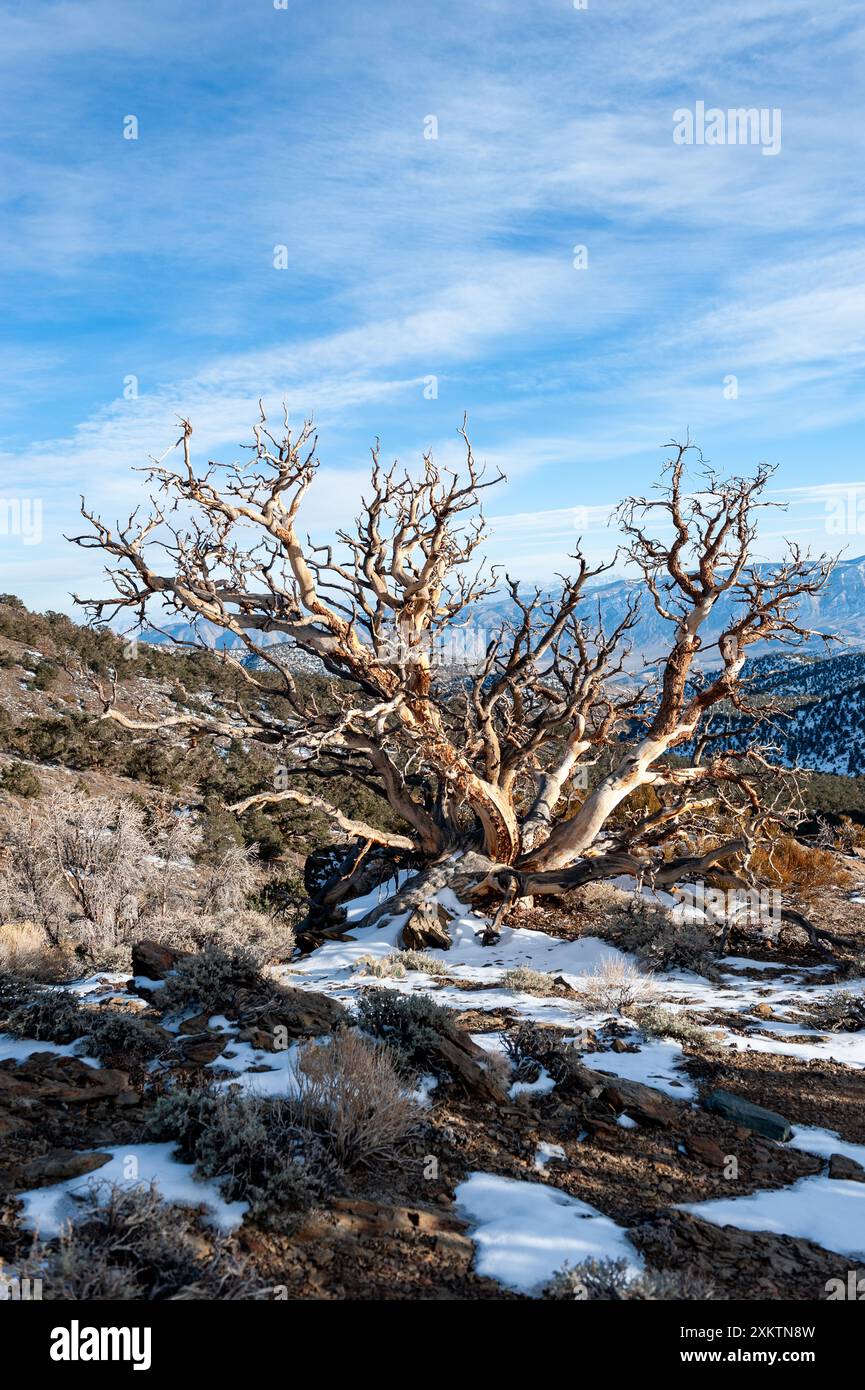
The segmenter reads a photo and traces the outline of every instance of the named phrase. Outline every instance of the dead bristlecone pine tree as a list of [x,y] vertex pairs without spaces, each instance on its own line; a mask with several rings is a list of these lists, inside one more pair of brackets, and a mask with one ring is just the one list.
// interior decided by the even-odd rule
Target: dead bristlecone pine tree
[[[588,587],[615,562],[591,566],[577,543],[571,571],[553,597],[485,569],[482,494],[502,480],[478,466],[464,425],[465,468],[452,474],[426,454],[414,474],[383,464],[378,446],[372,450],[370,483],[355,524],[327,545],[313,546],[300,531],[302,503],[318,472],[317,439],[310,424],[273,432],[262,412],[246,461],[225,466],[195,462],[188,422],[176,444],[177,463],[156,462],[149,471],[154,510],[112,530],[84,506],[88,530],[74,542],[106,552],[114,594],[82,600],[96,622],[128,612],[143,626],[155,607],[214,625],[237,641],[222,659],[236,666],[251,697],[217,714],[191,712],[156,721],[120,708],[116,685],[100,689],[104,717],[140,734],[261,741],[279,756],[278,784],[232,807],[236,813],[287,802],[325,813],[341,844],[312,897],[309,922],[315,930],[340,930],[344,904],[403,864],[413,875],[376,916],[406,913],[407,941],[443,945],[447,932],[432,898],[488,903],[495,913],[490,940],[508,903],[626,872],[663,885],[719,868],[750,883],[748,864],[753,843],[784,824],[797,793],[764,748],[713,753],[710,722],[721,706],[746,719],[782,717],[771,701],[752,705],[742,667],[753,643],[795,645],[813,635],[799,623],[799,606],[821,590],[832,564],[792,550],[775,567],[755,566],[750,558],[770,468],[761,466],[749,477],[720,477],[689,442],[668,445],[660,483],[650,498],[628,498],[618,509],[622,559],[641,580],[614,627],[600,626]],[[638,619],[638,593],[669,625],[669,649],[639,678],[628,671],[629,635]],[[320,660],[332,692],[320,705],[298,687],[285,662],[257,642],[264,632]],[[332,779],[350,779],[379,795],[390,831],[354,818],[325,795]],[[495,592],[508,598],[511,615],[476,642],[476,606]],[[729,619],[709,651],[702,638],[720,600]],[[718,823],[736,827],[736,839],[711,836]],[[682,857],[684,844],[714,847]]]

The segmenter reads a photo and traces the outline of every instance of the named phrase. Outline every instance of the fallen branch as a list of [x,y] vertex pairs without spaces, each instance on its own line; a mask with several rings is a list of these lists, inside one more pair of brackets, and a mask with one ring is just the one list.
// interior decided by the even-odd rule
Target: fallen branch
[[239,815],[254,806],[270,805],[289,801],[311,809],[319,810],[327,815],[349,835],[393,848],[411,850],[416,848],[416,842],[408,837],[383,831],[366,823],[348,818],[343,812],[320,797],[291,789],[274,792],[258,793],[230,806],[231,811]]

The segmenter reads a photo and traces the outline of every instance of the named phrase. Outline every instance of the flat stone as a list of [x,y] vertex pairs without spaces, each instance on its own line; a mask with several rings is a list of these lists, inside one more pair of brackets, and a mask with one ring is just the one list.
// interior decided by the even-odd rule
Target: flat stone
[[677,1108],[678,1103],[657,1090],[642,1083],[618,1078],[614,1081],[597,1072],[582,1067],[579,1079],[586,1088],[590,1098],[597,1096],[618,1114],[625,1111],[641,1125],[666,1129],[678,1124],[680,1112]]
[[464,1253],[469,1261],[474,1257],[474,1244],[466,1234],[467,1224],[452,1211],[445,1213],[429,1207],[408,1207],[355,1198],[335,1198],[325,1217],[313,1214],[295,1235],[294,1240],[300,1244],[349,1239],[362,1242],[375,1238],[391,1240],[395,1237],[423,1236],[434,1245],[442,1245]]
[[724,1167],[725,1157],[719,1144],[709,1136],[695,1135],[688,1135],[684,1141],[686,1150],[689,1155],[711,1167],[720,1168]]
[[865,1169],[861,1164],[845,1155],[837,1153],[830,1155],[828,1171],[829,1178],[839,1180],[850,1180],[860,1182],[865,1182]]
[[33,1159],[22,1165],[20,1174],[22,1187],[28,1189],[51,1185],[94,1172],[110,1161],[111,1154],[98,1152],[79,1152],[72,1150],[54,1150],[45,1155]]
[[145,939],[134,943],[132,949],[132,975],[153,980],[164,980],[180,960],[191,953],[173,949],[154,941]]
[[203,1066],[208,1064],[220,1056],[228,1040],[226,1036],[208,1035],[204,1037],[192,1038],[185,1038],[181,1040],[182,1045],[183,1061],[188,1064]]
[[8,1137],[17,1132],[30,1128],[30,1123],[26,1119],[3,1111],[0,1115],[0,1139]]
[[257,1015],[255,1026],[272,1034],[276,1028],[284,1028],[289,1037],[313,1036],[332,1033],[336,1027],[347,1020],[349,1016],[345,1008],[336,1000],[326,995],[286,986],[282,986],[272,999],[266,1012]]
[[180,1024],[178,1030],[179,1034],[186,1036],[202,1034],[208,1032],[208,1025],[211,1015],[211,1011],[205,1011],[186,1020]]
[[12,1100],[29,1100],[71,1104],[86,1103],[113,1098],[129,1090],[126,1072],[104,1068],[93,1068],[76,1057],[58,1056],[54,1053],[34,1053],[18,1065],[0,1064],[0,1103]]
[[722,1090],[715,1090],[705,1098],[704,1108],[725,1118],[747,1130],[761,1134],[768,1138],[784,1142],[790,1139],[792,1132],[789,1122],[782,1116],[732,1093]]
[[238,1032],[235,1036],[235,1042],[249,1042],[256,1050],[267,1051],[275,1051],[275,1039],[273,1033],[254,1027],[248,1027]]

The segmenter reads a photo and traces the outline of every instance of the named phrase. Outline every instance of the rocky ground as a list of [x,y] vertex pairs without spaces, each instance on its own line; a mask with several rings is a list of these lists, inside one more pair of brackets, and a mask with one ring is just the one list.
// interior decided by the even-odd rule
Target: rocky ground
[[[476,1299],[538,1296],[556,1270],[592,1258],[625,1260],[631,1279],[646,1269],[672,1275],[674,1296],[788,1300],[825,1298],[828,1283],[865,1261],[865,1236],[858,1214],[865,1188],[865,1031],[861,1014],[862,978],[841,972],[801,941],[743,941],[706,976],[672,967],[646,978],[602,935],[611,915],[626,914],[627,885],[597,901],[587,894],[566,911],[515,913],[495,947],[479,945],[484,924],[444,891],[439,897],[453,945],[417,958],[399,952],[405,920],[357,927],[379,893],[353,906],[344,936],[254,978],[226,972],[198,998],[171,992],[185,959],[160,946],[138,946],[131,978],[97,976],[74,986],[81,1011],[26,1038],[20,1025],[0,1037],[1,1255],[8,1273],[27,1266],[36,1226],[47,1243],[38,1254],[50,1285],[52,1242],[66,1221],[80,1219],[82,1197],[92,1182],[156,1183],[168,1200],[201,1207],[198,1240],[231,1239],[230,1258],[251,1274],[231,1297]],[[151,1128],[161,1098],[185,1087],[262,1100],[268,1125],[296,1102],[306,1042],[324,1043],[349,1028],[370,992],[440,1004],[422,1038],[396,1044],[393,1025],[379,1029],[415,1097],[415,1118],[394,1152],[342,1163],[324,1192],[282,1221],[261,1218],[230,1164],[211,1170],[184,1155],[179,1133]],[[146,1032],[91,1053],[93,1019],[120,1014]],[[854,885],[827,902],[827,914],[856,946],[861,929]]]

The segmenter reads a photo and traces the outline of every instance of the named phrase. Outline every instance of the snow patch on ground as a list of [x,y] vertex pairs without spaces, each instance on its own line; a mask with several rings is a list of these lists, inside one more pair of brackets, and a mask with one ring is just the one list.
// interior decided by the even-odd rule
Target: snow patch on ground
[[110,998],[118,998],[128,1002],[129,997],[127,986],[130,977],[126,972],[100,972],[71,983],[52,987],[68,991],[91,1003],[103,1001]]
[[841,1154],[857,1162],[865,1168],[865,1145],[857,1144],[843,1140],[836,1132],[816,1127],[795,1127],[791,1138],[788,1143],[790,1147],[828,1159],[833,1154]]
[[[484,947],[480,941],[487,924],[486,919],[462,908],[450,894],[438,895],[448,908],[459,913],[450,925],[453,947],[447,951],[432,949],[426,952],[441,962],[456,978],[486,984],[500,981],[507,971],[521,965],[556,975],[577,976],[592,972],[604,958],[625,959],[616,949],[596,938],[589,937],[564,942],[545,933],[522,928],[505,928],[497,945]],[[364,956],[387,957],[396,949],[405,915],[376,926],[356,929],[350,933],[352,940],[327,942],[305,959],[297,962],[291,968],[292,983],[308,983],[309,987],[324,988],[336,981],[346,984]],[[407,988],[407,981],[383,982]],[[435,988],[429,978],[425,977],[426,988]]]
[[538,1172],[543,1172],[548,1163],[554,1160],[566,1160],[566,1152],[561,1145],[542,1141],[537,1145],[533,1166]]
[[60,1044],[32,1039],[14,1037],[7,1034],[0,1034],[0,1061],[12,1060],[20,1062],[37,1053],[51,1053],[59,1057],[76,1056],[81,1062],[98,1069],[101,1065],[98,1059],[80,1054],[77,1050],[81,1042],[81,1038],[68,1044]]
[[539,1067],[539,1075],[534,1082],[517,1081],[512,1084],[508,1093],[510,1098],[515,1098],[519,1095],[525,1093],[544,1094],[553,1090],[555,1086],[555,1081],[543,1067]]
[[232,1042],[227,1051],[208,1064],[208,1070],[218,1073],[229,1072],[228,1078],[220,1075],[218,1084],[224,1087],[239,1087],[246,1093],[272,1099],[292,1099],[299,1094],[297,1067],[299,1049],[297,1043],[281,1051],[272,1052],[256,1049],[248,1042]]
[[858,1259],[865,1258],[865,1182],[830,1179],[822,1174],[802,1179],[789,1187],[736,1198],[725,1198],[702,1203],[683,1205],[680,1209],[718,1226],[731,1226],[743,1230],[778,1234],[810,1240],[825,1249]]
[[103,1183],[115,1183],[124,1188],[147,1186],[153,1181],[167,1202],[196,1207],[207,1206],[207,1220],[224,1232],[240,1224],[249,1204],[245,1202],[226,1203],[215,1183],[195,1179],[192,1166],[178,1162],[172,1155],[174,1143],[167,1142],[105,1148],[111,1160],[93,1173],[18,1195],[24,1206],[24,1224],[46,1239],[56,1236],[66,1222],[75,1220],[81,1213],[81,1201],[93,1187]]
[[[735,1016],[740,1015],[747,1033],[727,1032],[724,1045],[743,1052],[751,1051],[790,1056],[805,1060],[831,1060],[855,1068],[865,1067],[865,1031],[827,1033],[797,1021],[794,1015],[805,1013],[808,1007],[830,999],[842,989],[860,993],[865,987],[865,980],[851,980],[841,986],[819,983],[824,966],[792,968],[783,978],[764,983],[726,974],[718,984],[681,970],[657,975],[654,983],[663,997],[664,1007],[676,1012],[683,1010],[696,1014],[719,1011]],[[729,967],[735,965],[757,969],[768,968],[768,963],[730,957],[720,963]],[[754,1010],[760,1004],[769,1005],[775,1017],[767,1020],[754,1016]],[[764,1036],[768,1033],[789,1033],[804,1042]]]
[[592,1070],[609,1073],[623,1080],[641,1082],[680,1100],[690,1100],[696,1097],[696,1088],[686,1073],[681,1070],[682,1046],[672,1039],[651,1039],[642,1043],[638,1052],[597,1051],[584,1054],[583,1061]]
[[476,1271],[522,1293],[538,1292],[554,1273],[566,1264],[573,1265],[589,1259],[626,1259],[635,1274],[643,1264],[623,1228],[586,1203],[546,1184],[514,1180],[488,1173],[474,1172],[456,1190],[457,1205],[472,1226],[471,1234],[477,1248]]
[[438,1078],[432,1074],[424,1074],[418,1078],[416,1088],[410,1094],[415,1103],[424,1108],[430,1107],[432,1100],[432,1093],[439,1086]]
[[[760,1036],[758,1031],[745,1037],[734,1034],[727,1035],[726,1044],[740,1052],[758,1052],[795,1057],[805,1061],[818,1059],[831,1060],[849,1067],[859,1069],[865,1067],[865,1031],[854,1033],[833,1033],[828,1036],[813,1030],[814,1042],[788,1042],[781,1039]],[[808,1035],[812,1030],[796,1027],[796,1035]],[[764,1026],[771,1029],[773,1024],[769,1023]]]

